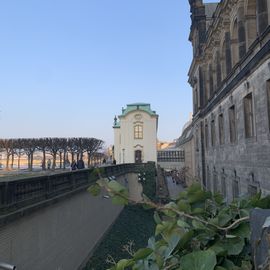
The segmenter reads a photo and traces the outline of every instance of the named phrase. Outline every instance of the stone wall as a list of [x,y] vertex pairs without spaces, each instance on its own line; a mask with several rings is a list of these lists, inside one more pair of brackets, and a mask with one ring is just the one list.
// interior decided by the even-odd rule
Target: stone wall
[[[0,261],[16,265],[18,270],[72,270],[79,269],[85,263],[94,247],[102,238],[105,233],[118,216],[122,209],[122,206],[113,205],[110,199],[103,197],[104,194],[98,197],[93,197],[86,191],[82,191],[47,207],[40,208],[32,213],[0,227]],[[129,187],[131,199],[135,200],[139,200],[142,191],[142,187],[138,182],[137,174],[130,174],[120,176],[118,180]]]

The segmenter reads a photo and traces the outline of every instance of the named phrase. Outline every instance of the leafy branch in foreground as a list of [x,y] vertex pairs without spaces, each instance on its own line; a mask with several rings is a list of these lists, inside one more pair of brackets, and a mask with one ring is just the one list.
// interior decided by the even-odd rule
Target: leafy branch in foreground
[[260,194],[250,199],[244,199],[235,201],[229,205],[225,204],[221,195],[202,190],[199,184],[194,184],[185,191],[179,194],[178,198],[165,205],[158,204],[149,200],[145,195],[141,202],[129,201],[127,189],[116,181],[110,181],[106,179],[99,179],[97,183],[89,188],[90,193],[97,196],[103,187],[111,197],[113,202],[117,204],[141,204],[146,208],[155,208],[154,218],[156,225],[155,235],[149,239],[147,247],[131,253],[129,259],[122,259],[113,266],[110,270],[122,270],[126,269],[141,270],[156,270],[160,269],[177,270],[219,270],[230,269],[235,270],[239,269],[246,270],[252,269],[250,250],[250,237],[249,214],[250,210],[254,207],[260,207],[265,208],[269,207],[270,198],[268,197],[261,199]]

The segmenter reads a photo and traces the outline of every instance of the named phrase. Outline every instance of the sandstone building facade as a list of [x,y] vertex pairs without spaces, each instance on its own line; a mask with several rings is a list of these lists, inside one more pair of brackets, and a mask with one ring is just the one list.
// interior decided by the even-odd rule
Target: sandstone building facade
[[150,104],[142,103],[135,103],[133,104],[128,104],[127,107],[122,109],[122,114],[117,117],[115,117],[113,129],[114,129],[114,157],[117,163],[117,164],[128,163],[138,163],[152,161],[157,162],[157,136],[158,120],[158,116],[155,111],[152,110]]
[[195,173],[205,188],[221,192],[229,201],[241,195],[254,193],[260,191],[264,194],[270,193],[270,25],[270,0],[223,0],[218,3],[207,4],[200,0],[189,0],[192,20],[190,38],[193,48],[193,60],[189,72],[189,82],[193,90],[193,119],[192,124],[195,149]]

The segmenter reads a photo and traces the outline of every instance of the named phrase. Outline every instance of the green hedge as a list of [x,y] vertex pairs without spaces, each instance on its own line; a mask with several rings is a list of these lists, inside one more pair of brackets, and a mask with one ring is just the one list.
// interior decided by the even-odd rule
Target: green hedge
[[84,270],[103,270],[111,267],[112,265],[106,263],[106,259],[109,254],[117,261],[123,258],[129,258],[129,256],[126,252],[122,250],[123,246],[127,244],[131,240],[135,242],[134,251],[146,245],[149,237],[154,234],[155,227],[155,223],[153,217],[154,212],[151,210],[146,211],[142,207],[138,206],[126,206],[117,219],[98,247],[94,251],[93,255]]

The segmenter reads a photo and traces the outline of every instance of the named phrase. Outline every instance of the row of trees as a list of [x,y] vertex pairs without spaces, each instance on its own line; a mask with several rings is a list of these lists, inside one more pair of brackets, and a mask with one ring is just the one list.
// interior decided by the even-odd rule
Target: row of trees
[[56,169],[56,160],[59,156],[60,164],[60,168],[66,168],[66,160],[68,160],[68,155],[70,154],[72,160],[81,159],[85,153],[87,156],[87,161],[89,168],[91,160],[96,154],[99,154],[99,150],[101,150],[104,144],[102,140],[94,138],[32,138],[28,139],[24,138],[19,138],[17,139],[0,139],[0,152],[4,152],[6,156],[6,169],[9,169],[13,167],[15,157],[17,157],[17,166],[20,170],[20,163],[22,155],[26,155],[28,160],[28,166],[29,170],[33,169],[34,154],[37,152],[41,152],[43,157],[42,160],[42,169],[45,170],[46,168],[46,155],[52,155],[52,169]]

